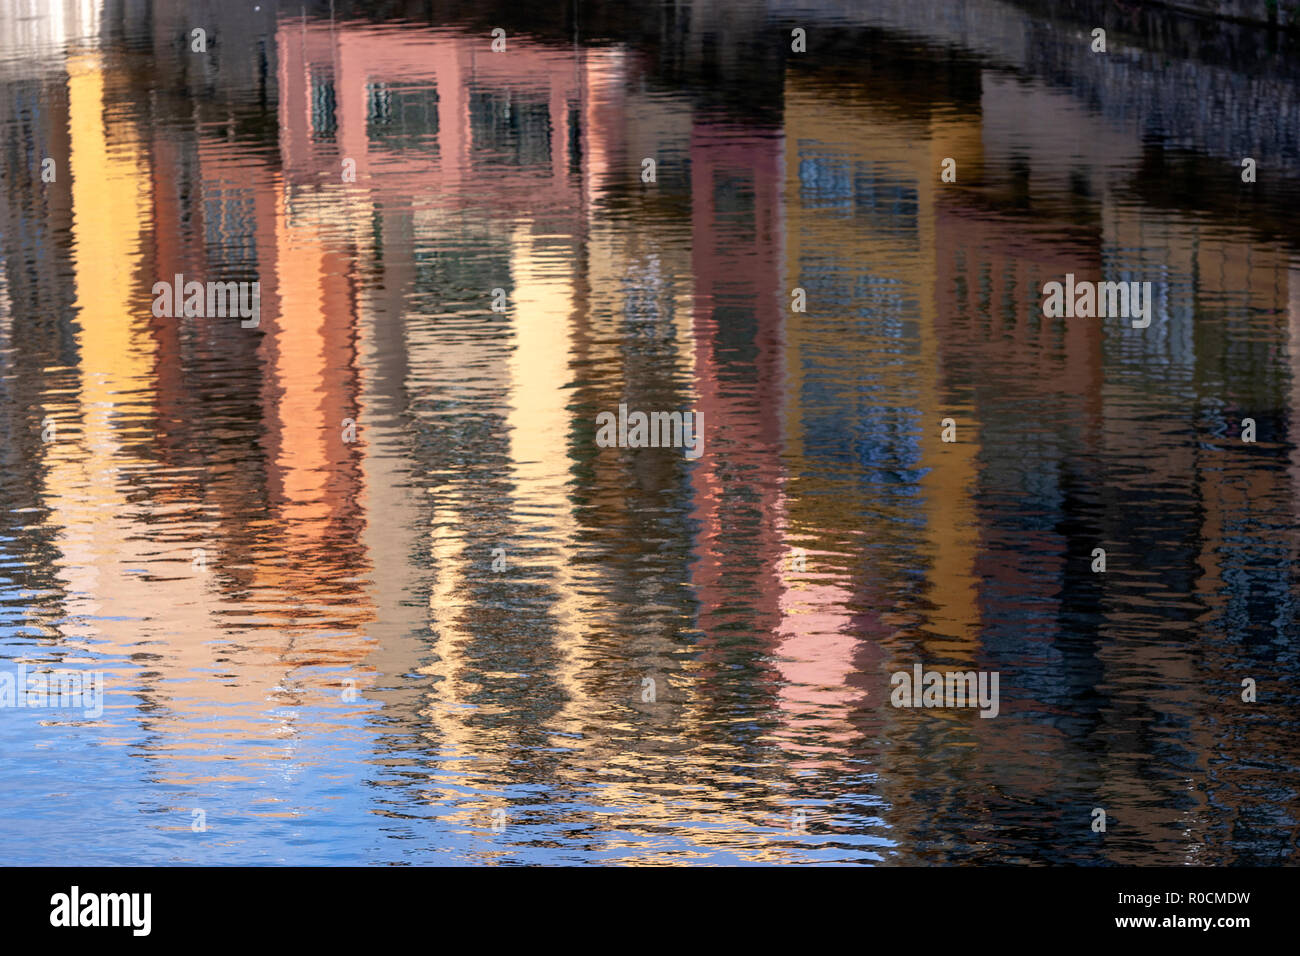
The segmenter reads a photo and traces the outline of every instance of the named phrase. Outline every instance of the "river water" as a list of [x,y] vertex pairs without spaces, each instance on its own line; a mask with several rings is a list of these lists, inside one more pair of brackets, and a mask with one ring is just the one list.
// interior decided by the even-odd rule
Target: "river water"
[[[1294,861],[1300,816],[1296,560],[1300,545],[1300,62],[1286,37],[1087,2],[704,3],[390,3],[372,17],[361,6],[110,2],[24,3],[0,15],[0,515],[0,678],[18,690],[0,710],[0,860],[22,864],[449,863],[1267,864]],[[1043,284],[1076,280],[1151,282],[1150,320],[1044,316]],[[917,668],[999,675],[996,717],[968,707],[894,707],[891,676]],[[701,452],[598,444],[597,416],[627,410],[699,413]],[[156,283],[258,282],[256,326],[232,316],[158,314]],[[26,681],[50,670],[103,686],[99,704],[34,700]]]

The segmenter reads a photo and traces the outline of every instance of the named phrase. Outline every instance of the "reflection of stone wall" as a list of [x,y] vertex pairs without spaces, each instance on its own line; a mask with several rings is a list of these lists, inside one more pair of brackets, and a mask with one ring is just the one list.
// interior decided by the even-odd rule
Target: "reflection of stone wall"
[[1244,73],[1191,60],[1169,60],[1160,53],[1132,49],[1114,41],[1110,55],[1092,54],[1084,43],[1049,42],[1034,45],[1025,65],[1054,84],[1066,85],[1076,97],[1102,113],[1115,127],[1131,129],[1144,138],[1157,137],[1168,147],[1179,146],[1239,164],[1241,157],[1251,156],[1272,172],[1283,171],[1292,176],[1300,175],[1300,89],[1293,79]]
[[1295,0],[1154,0],[1162,5],[1199,14],[1223,17],[1258,23],[1276,22],[1280,25],[1292,25],[1300,23],[1300,3]]
[[[1115,7],[1088,0],[875,0],[868,6],[850,0],[769,0],[769,16],[793,23],[833,19],[859,26],[873,26],[969,51],[994,66],[1029,73],[1067,90],[1083,104],[1103,114],[1115,129],[1238,164],[1243,156],[1252,156],[1272,174],[1300,177],[1300,73],[1288,51],[1269,47],[1272,31],[1224,24],[1198,26],[1198,21],[1154,7],[1135,7],[1132,15],[1120,16]],[[1104,55],[1090,51],[1092,25],[1106,27],[1109,52]]]

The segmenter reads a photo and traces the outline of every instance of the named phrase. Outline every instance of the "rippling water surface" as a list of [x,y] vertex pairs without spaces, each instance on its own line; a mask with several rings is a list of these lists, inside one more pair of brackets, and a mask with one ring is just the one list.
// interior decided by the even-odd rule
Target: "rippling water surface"
[[[1296,568],[1300,487],[1300,68],[1286,38],[1149,14],[996,2],[592,4],[383,6],[107,2],[0,13],[0,517],[0,664],[5,674],[103,674],[102,714],[71,707],[0,707],[0,858],[9,863],[1282,863],[1294,858],[1300,814]],[[999,673],[1000,713],[891,707],[890,675],[915,666]],[[1064,277],[1152,282],[1153,321],[1043,317],[1041,288]],[[595,418],[618,408],[700,412],[704,452],[599,447]],[[154,283],[260,281],[260,319],[155,316]],[[1108,56],[1087,49],[1095,21],[1111,26]],[[793,27],[807,29],[808,52],[790,51]],[[1243,156],[1258,161],[1257,182],[1241,182]]]

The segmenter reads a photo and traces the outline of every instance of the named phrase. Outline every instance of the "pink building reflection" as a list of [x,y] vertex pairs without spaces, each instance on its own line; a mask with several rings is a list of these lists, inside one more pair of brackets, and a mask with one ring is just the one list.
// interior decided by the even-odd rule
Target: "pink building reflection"
[[355,162],[356,184],[376,198],[407,197],[412,205],[490,205],[495,217],[546,210],[578,212],[581,198],[570,170],[576,162],[584,54],[556,51],[513,38],[506,54],[494,54],[486,40],[479,49],[458,34],[442,31],[417,34],[315,23],[299,26],[288,21],[278,33],[281,101],[281,149],[290,182],[343,183],[344,161]]

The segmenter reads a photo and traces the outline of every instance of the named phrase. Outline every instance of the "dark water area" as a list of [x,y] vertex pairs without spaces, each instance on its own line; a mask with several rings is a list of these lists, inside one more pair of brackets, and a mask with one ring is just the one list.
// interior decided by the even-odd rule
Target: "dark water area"
[[[1300,824],[1297,562],[1300,540],[1300,62],[1295,35],[1180,16],[1153,5],[917,0],[822,2],[230,4],[59,0],[0,11],[0,812],[0,859],[12,864],[470,863],[1293,864]],[[893,676],[917,669],[999,675],[996,717],[972,707],[896,707]],[[1150,282],[1149,321],[1044,314],[1045,283]],[[699,447],[603,447],[599,422],[619,409],[697,414]],[[187,315],[175,281],[259,283],[256,315]],[[99,705],[36,704],[23,682],[50,671],[103,682]]]

